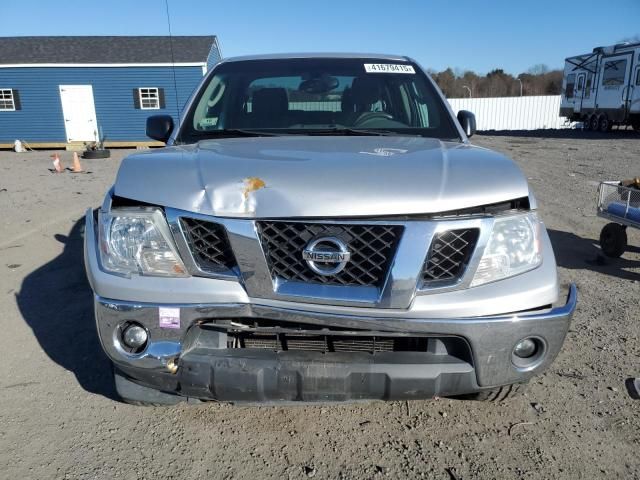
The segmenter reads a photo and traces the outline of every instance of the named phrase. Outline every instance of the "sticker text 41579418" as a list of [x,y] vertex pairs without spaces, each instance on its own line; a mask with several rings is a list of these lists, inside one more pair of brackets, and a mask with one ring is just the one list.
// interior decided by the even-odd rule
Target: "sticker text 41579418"
[[412,65],[400,64],[364,64],[365,71],[368,73],[394,73],[415,74],[415,71]]

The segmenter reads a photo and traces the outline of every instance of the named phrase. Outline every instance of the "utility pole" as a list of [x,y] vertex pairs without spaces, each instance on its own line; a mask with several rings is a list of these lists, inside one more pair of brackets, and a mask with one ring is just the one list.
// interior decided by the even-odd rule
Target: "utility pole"
[[471,87],[465,86],[467,85],[462,85],[462,88],[464,88],[468,90],[469,94],[469,98],[472,98],[472,92],[470,88]]
[[520,85],[520,97],[524,96],[523,95],[523,84],[520,78],[518,77],[517,76],[516,80],[519,81]]

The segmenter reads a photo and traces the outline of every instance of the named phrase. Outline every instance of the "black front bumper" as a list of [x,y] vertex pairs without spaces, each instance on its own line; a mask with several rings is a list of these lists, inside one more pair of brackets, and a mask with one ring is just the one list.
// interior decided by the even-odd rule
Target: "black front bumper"
[[[128,367],[117,367],[120,371],[140,384],[181,397],[232,402],[330,402],[339,401],[421,399],[479,391],[472,365],[451,355],[422,352],[395,352],[372,354],[361,353],[281,352],[254,350],[224,349],[213,352],[205,349],[193,351],[181,358],[177,374],[142,371]],[[145,400],[128,391],[118,391],[123,397],[132,400]]]
[[364,353],[342,353],[253,351],[249,352],[226,350],[215,354],[195,352],[182,361],[179,377],[181,395],[203,399],[240,402],[330,401],[417,399],[476,390],[474,367],[453,357],[430,354],[417,352],[368,354]]

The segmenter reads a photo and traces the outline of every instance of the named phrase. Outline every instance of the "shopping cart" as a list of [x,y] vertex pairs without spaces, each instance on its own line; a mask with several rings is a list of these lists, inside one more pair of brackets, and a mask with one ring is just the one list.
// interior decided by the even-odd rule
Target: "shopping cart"
[[640,228],[640,189],[622,186],[619,181],[606,181],[599,184],[598,192],[597,215],[612,222],[604,226],[600,235],[600,243],[603,253],[610,257],[620,257],[627,248],[627,227]]

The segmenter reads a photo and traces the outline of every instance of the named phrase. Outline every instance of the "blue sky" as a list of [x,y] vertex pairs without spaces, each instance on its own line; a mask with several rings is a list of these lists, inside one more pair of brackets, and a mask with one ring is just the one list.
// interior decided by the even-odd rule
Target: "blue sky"
[[[493,68],[501,68],[516,74],[525,71],[533,65],[543,63],[553,68],[561,68],[565,57],[587,52],[596,46],[612,44],[623,39],[640,35],[640,0],[529,0],[452,0],[335,1],[219,0],[169,0],[173,33],[177,35],[200,34],[217,34],[221,40],[224,56],[293,51],[350,51],[407,54],[426,67],[441,70],[448,66],[485,73]],[[3,19],[0,35],[161,35],[168,34],[164,0],[2,0]]]

